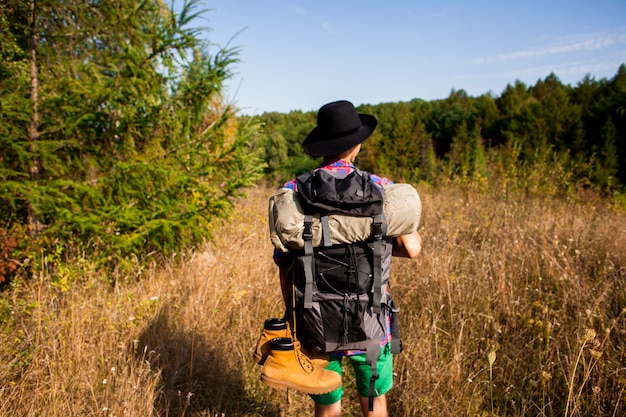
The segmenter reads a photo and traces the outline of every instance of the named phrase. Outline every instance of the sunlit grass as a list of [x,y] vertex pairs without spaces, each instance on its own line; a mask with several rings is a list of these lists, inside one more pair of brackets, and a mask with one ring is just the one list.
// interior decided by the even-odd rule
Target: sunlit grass
[[[392,268],[392,289],[400,307],[405,352],[396,357],[396,384],[389,397],[391,416],[621,416],[626,414],[626,312],[626,215],[591,197],[553,200],[450,186],[440,190],[419,188],[424,208],[422,219],[423,253],[417,260],[396,259]],[[16,281],[0,297],[0,416],[290,416],[311,415],[311,402],[304,394],[271,390],[260,383],[260,368],[252,361],[252,351],[264,319],[282,314],[282,304],[265,217],[270,189],[249,189],[247,198],[238,202],[231,218],[215,234],[215,242],[164,266],[138,265],[133,276],[104,276],[82,258],[62,270],[62,280],[55,265],[26,281]],[[359,415],[353,387],[346,389],[345,416]]]

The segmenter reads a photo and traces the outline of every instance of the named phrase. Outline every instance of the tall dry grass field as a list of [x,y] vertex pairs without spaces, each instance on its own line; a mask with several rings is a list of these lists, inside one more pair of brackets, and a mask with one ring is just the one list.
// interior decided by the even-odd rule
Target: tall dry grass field
[[[528,197],[507,197],[455,187],[435,191],[418,187],[424,206],[422,222],[423,254],[416,260],[396,259],[392,268],[392,290],[401,308],[405,352],[396,357],[396,384],[389,396],[391,416],[626,416],[626,216],[597,199],[585,198],[555,201]],[[0,299],[0,416],[311,416],[311,402],[305,394],[273,390],[259,383],[260,369],[252,360],[252,350],[265,319],[283,314],[277,272],[273,264],[265,214],[270,189],[249,189],[247,198],[238,202],[229,221],[215,233],[214,242],[167,267],[138,264],[133,274],[103,276],[78,254],[72,265],[62,264],[53,253],[46,256],[47,269],[39,275],[6,288]],[[346,416],[359,415],[350,374],[344,403]]]

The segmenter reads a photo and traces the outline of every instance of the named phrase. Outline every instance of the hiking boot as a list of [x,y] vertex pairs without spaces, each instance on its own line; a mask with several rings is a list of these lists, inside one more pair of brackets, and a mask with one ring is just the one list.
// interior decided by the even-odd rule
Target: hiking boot
[[[262,365],[265,361],[270,351],[270,340],[277,338],[289,338],[292,336],[289,324],[287,321],[281,318],[270,318],[265,321],[263,330],[257,342],[254,354],[254,359],[257,364]],[[319,353],[316,354],[304,349],[300,346],[300,342],[296,340],[294,344],[296,350],[301,350],[314,364],[323,368],[327,366],[329,362],[327,354]]]
[[262,365],[270,352],[270,340],[277,338],[290,338],[291,334],[288,323],[286,320],[279,318],[271,318],[266,320],[265,319],[264,327],[258,340],[256,346],[254,353],[254,359],[257,364]]
[[341,376],[336,372],[324,369],[314,364],[301,350],[298,342],[294,343],[291,338],[278,338],[271,341],[271,351],[262,367],[261,378],[263,383],[271,387],[279,389],[291,388],[309,394],[322,394],[335,390],[341,386]]
[[294,344],[295,349],[300,349],[305,356],[317,366],[324,368],[329,364],[330,355],[326,353],[314,353],[309,350],[304,348],[300,345],[300,341],[296,340],[295,339]]

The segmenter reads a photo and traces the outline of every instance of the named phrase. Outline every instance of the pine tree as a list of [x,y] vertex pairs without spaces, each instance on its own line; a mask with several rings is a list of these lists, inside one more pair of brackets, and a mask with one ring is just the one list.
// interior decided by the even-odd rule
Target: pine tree
[[[393,105],[388,105],[384,108],[378,109],[376,115],[379,120],[376,133],[377,140],[375,152],[376,158],[376,172],[390,177],[397,181],[416,181],[419,177],[423,144],[426,140],[423,124],[412,110],[409,103],[400,103]],[[363,145],[369,147],[369,142]]]
[[486,177],[486,155],[485,150],[478,125],[474,125],[471,131],[467,129],[467,125],[464,121],[460,127],[457,135],[453,140],[451,146],[451,150],[448,157],[450,166],[450,175],[464,177]]
[[130,254],[170,253],[203,240],[209,235],[211,219],[226,214],[231,200],[260,175],[262,165],[249,147],[260,128],[254,121],[238,119],[235,109],[223,101],[222,88],[238,58],[239,49],[223,48],[212,54],[207,41],[200,38],[201,30],[190,26],[203,11],[196,11],[197,0],[186,1],[177,15],[159,0],[86,2],[62,0],[30,1],[27,5],[18,0],[13,8],[0,7],[1,37],[15,40],[1,49],[0,76],[1,132],[6,132],[0,144],[0,217],[5,225],[27,224],[29,213],[45,226],[41,232],[44,239],[70,242],[74,241],[113,260],[124,258]]
[[619,165],[618,153],[616,144],[617,130],[611,118],[609,118],[603,127],[601,134],[603,145],[598,154],[595,162],[594,179],[596,184],[605,189],[610,189],[617,186],[616,176],[618,171]]

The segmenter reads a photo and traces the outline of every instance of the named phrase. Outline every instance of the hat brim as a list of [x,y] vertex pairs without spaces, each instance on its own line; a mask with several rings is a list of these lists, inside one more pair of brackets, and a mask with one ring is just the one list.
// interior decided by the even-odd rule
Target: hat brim
[[305,139],[302,145],[304,151],[309,155],[315,157],[322,157],[340,154],[352,148],[365,141],[373,132],[377,125],[377,120],[374,116],[366,114],[358,114],[361,121],[361,125],[358,129],[349,132],[340,136],[330,137],[317,127],[314,128]]

